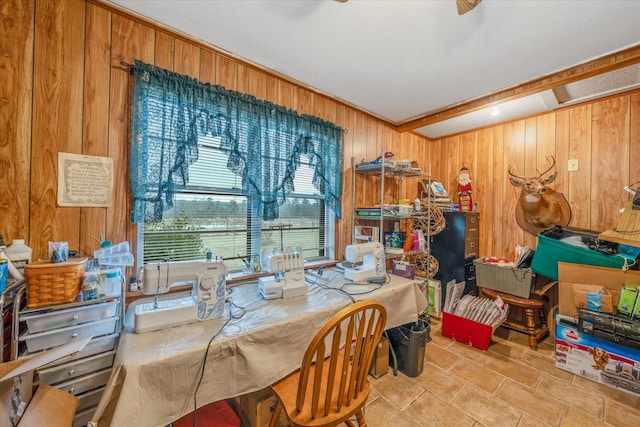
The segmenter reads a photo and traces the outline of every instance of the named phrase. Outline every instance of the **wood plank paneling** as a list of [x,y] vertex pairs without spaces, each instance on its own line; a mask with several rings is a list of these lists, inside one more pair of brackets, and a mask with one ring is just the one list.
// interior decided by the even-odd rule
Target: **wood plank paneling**
[[34,0],[6,0],[0,6],[0,82],[0,173],[0,233],[8,246],[15,239],[25,239],[26,244],[33,245],[29,231],[30,195],[29,189],[30,171],[32,123],[34,10]]
[[[91,4],[87,4],[86,14],[84,90],[83,121],[83,141],[82,154],[104,157],[108,156],[109,104],[109,98],[99,94],[109,93],[111,66],[111,14],[103,9]],[[106,235],[107,213],[107,208],[96,208],[82,207],[80,211],[80,253],[92,256],[94,251],[100,248],[99,238]]]
[[[216,55],[216,84],[220,85],[230,90],[237,90],[238,65],[236,61],[234,61],[227,57],[222,55]],[[273,100],[273,102],[277,102],[277,100]]]
[[517,224],[515,217],[515,211],[520,193],[520,188],[512,186],[508,179],[507,171],[510,165],[514,166],[514,173],[518,175],[526,175],[527,165],[533,162],[525,163],[525,157],[526,153],[525,146],[525,120],[518,120],[504,125],[504,163],[500,169],[502,171],[502,184],[506,189],[505,193],[504,206],[505,215],[503,224],[504,228],[511,231],[503,236],[503,254],[509,258],[513,258],[515,254],[515,247],[523,242],[524,231]]
[[492,254],[491,243],[493,239],[492,226],[492,218],[486,214],[493,210],[494,202],[494,194],[492,193],[494,174],[493,160],[494,156],[493,129],[487,128],[477,132],[477,160],[472,177],[473,199],[477,206],[480,218],[480,226],[479,253],[486,254]]
[[499,125],[494,128],[493,137],[493,156],[490,160],[493,170],[493,178],[491,187],[493,196],[493,202],[491,205],[481,209],[484,220],[481,217],[480,221],[490,222],[492,229],[491,251],[487,253],[482,253],[479,255],[507,256],[503,240],[503,236],[508,235],[510,231],[506,229],[505,217],[513,217],[513,211],[509,211],[505,209],[505,195],[507,191],[512,191],[509,184],[505,182],[506,178],[506,173],[504,155],[504,125]]
[[199,77],[200,81],[211,84],[216,84],[216,73],[217,61],[215,53],[205,49],[201,49],[200,54],[200,70]]
[[598,178],[592,180],[591,197],[591,208],[592,212],[590,228],[606,230],[615,228],[620,218],[618,210],[624,206],[627,198],[623,191],[623,187],[629,183],[629,133],[625,130],[629,129],[630,116],[629,111],[629,96],[611,98],[594,103],[592,111],[593,166]]
[[[591,181],[591,159],[592,155],[591,132],[591,103],[563,111],[569,118],[568,129],[569,135],[568,146],[568,159],[578,159],[579,171],[568,172],[568,192],[565,196],[571,208],[572,218],[570,224],[575,227],[588,229],[591,225],[591,210],[590,203]],[[559,163],[558,167],[562,168],[563,164]]]
[[[630,95],[630,134],[629,167],[630,174],[629,179],[629,184],[634,184],[632,188],[639,188],[637,184],[640,184],[640,93],[634,93]],[[629,194],[628,198],[632,198]]]
[[114,207],[109,209],[107,213],[107,238],[115,243],[127,240],[132,247],[133,254],[137,255],[137,243],[138,233],[137,226],[130,222],[133,203],[130,187],[129,170],[129,150],[131,79],[128,71],[120,66],[120,62],[133,63],[137,58],[149,64],[153,63],[155,56],[155,30],[130,19],[117,14],[112,16],[112,50],[111,63],[112,67],[110,93],[109,128],[109,156],[113,159],[114,167]]
[[58,208],[57,203],[58,153],[63,152],[79,154],[82,150],[83,83],[84,69],[84,43],[85,3],[81,0],[72,0],[63,2],[52,0],[36,1],[35,16],[33,118],[33,140],[31,160],[31,170],[45,172],[31,174],[30,241],[32,245],[34,259],[48,255],[48,241],[67,241],[71,250],[79,250],[80,209],[73,207]]
[[[0,8],[2,15],[0,41],[0,77],[8,84],[0,85],[0,99],[18,99],[16,103],[0,103],[0,124],[6,132],[0,133],[0,231],[9,241],[24,236],[34,249],[34,257],[47,253],[47,240],[66,240],[84,252],[92,252],[96,243],[90,237],[101,232],[112,241],[128,240],[135,248],[138,227],[129,223],[132,203],[128,175],[130,76],[119,61],[132,63],[137,59],[254,96],[336,123],[345,129],[343,219],[336,223],[336,257],[342,258],[345,245],[351,242],[352,195],[351,190],[351,157],[357,162],[376,159],[382,150],[394,152],[399,158],[417,160],[424,171],[443,182],[455,199],[458,172],[463,165],[471,169],[475,198],[481,214],[480,255],[513,256],[514,245],[534,241],[515,224],[514,212],[518,191],[509,184],[506,171],[512,162],[520,174],[528,174],[544,168],[546,155],[556,155],[558,177],[552,188],[565,192],[574,213],[571,225],[599,230],[615,226],[620,206],[630,198],[621,188],[640,179],[640,156],[633,155],[640,151],[640,90],[524,119],[431,141],[412,133],[402,133],[368,114],[238,60],[196,41],[191,41],[110,8],[79,0],[60,1],[46,0],[5,0]],[[60,151],[110,156],[115,161],[114,206],[107,209],[58,208],[56,204],[57,155]],[[379,178],[359,177],[355,206],[365,206],[380,202]],[[418,195],[415,180],[405,180],[400,197],[412,199]],[[579,160],[578,172],[566,172],[566,161],[575,158]]]
[[186,75],[192,78],[198,79],[200,72],[200,50],[197,46],[188,43],[180,39],[175,39],[175,71],[180,74]]
[[167,70],[174,71],[174,67],[176,54],[175,43],[176,41],[174,37],[161,31],[155,31],[154,64],[156,66]]

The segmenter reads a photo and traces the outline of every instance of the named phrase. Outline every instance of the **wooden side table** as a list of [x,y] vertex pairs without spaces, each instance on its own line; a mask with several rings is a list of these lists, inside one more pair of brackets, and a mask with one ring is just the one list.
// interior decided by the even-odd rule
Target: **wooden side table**
[[549,334],[549,330],[544,309],[548,299],[546,292],[555,286],[558,281],[550,281],[534,293],[530,295],[530,298],[525,298],[501,292],[486,288],[480,288],[480,296],[496,299],[499,295],[504,302],[513,306],[524,307],[526,325],[509,320],[505,321],[504,326],[514,330],[528,334],[530,349],[538,350],[538,341]]

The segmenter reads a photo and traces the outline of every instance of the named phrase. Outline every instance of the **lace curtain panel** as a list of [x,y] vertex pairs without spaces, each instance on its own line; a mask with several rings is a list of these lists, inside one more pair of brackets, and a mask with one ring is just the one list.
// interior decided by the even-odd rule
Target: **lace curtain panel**
[[137,61],[131,68],[134,79],[132,110],[132,130],[130,175],[134,202],[132,221],[161,220],[163,212],[173,207],[174,193],[189,183],[189,168],[198,158],[198,138],[207,135],[219,139],[221,148],[228,156],[227,167],[242,178],[242,191],[249,197],[256,212],[266,220],[278,218],[279,208],[294,190],[294,177],[302,155],[308,156],[314,172],[312,184],[324,194],[325,205],[334,211],[337,219],[341,217],[343,129],[331,123],[312,116],[303,115],[266,101],[203,82]]

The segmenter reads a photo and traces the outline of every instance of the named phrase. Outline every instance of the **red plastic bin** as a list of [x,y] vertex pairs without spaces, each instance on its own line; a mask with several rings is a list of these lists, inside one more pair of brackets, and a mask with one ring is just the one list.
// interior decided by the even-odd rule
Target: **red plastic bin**
[[[241,422],[238,416],[226,401],[217,401],[200,408],[197,411],[197,416],[196,425],[199,427],[240,427]],[[173,427],[193,427],[193,413],[189,413],[173,423]]]

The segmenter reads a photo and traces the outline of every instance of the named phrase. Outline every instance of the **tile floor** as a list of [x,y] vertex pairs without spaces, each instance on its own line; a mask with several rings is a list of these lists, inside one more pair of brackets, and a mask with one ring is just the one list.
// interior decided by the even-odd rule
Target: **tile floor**
[[453,426],[457,427],[538,426],[640,426],[640,398],[571,374],[555,367],[553,337],[547,337],[540,343],[538,352],[528,348],[527,335],[502,328],[498,329],[488,350],[482,351],[441,336],[441,323],[435,319],[432,323],[431,340],[426,346],[424,370],[418,377],[412,378],[398,372],[398,376],[393,376],[392,369],[377,379],[370,377],[371,391],[365,414],[369,427]]

